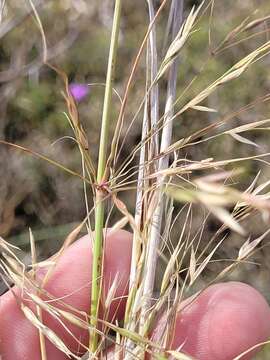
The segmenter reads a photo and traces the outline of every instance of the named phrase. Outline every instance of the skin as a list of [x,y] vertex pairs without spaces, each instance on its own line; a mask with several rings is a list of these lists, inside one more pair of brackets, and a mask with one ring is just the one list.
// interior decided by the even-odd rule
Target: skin
[[[178,313],[171,349],[176,349],[182,346],[182,351],[200,360],[231,360],[242,352],[259,343],[267,340],[270,335],[270,309],[266,301],[254,288],[241,283],[232,282],[211,286],[191,303],[186,299],[182,311]],[[89,237],[85,236],[69,247],[59,261],[53,273],[46,286],[46,290],[57,298],[64,297],[64,302],[80,310],[88,312],[90,305],[90,282],[92,260]],[[13,293],[9,291],[0,298],[0,353],[3,360],[27,360],[32,359],[39,360],[40,356],[38,332],[24,316],[18,306]],[[125,300],[118,300],[127,294],[131,251],[132,234],[123,230],[111,233],[107,234],[106,239],[104,265],[104,279],[105,293],[109,289],[117,273],[118,278],[116,294],[109,311],[109,319],[122,319],[124,312]],[[59,335],[73,352],[79,349],[75,340],[51,317],[43,313],[44,323]],[[46,341],[48,360],[63,360],[68,358],[53,346],[50,342]],[[88,341],[88,333],[75,326],[69,326],[70,331],[86,345]],[[153,340],[157,340],[164,326],[165,318],[161,317],[156,326],[152,335]],[[247,360],[252,359],[252,354],[248,354],[242,359]],[[29,300],[24,303],[31,307]]]

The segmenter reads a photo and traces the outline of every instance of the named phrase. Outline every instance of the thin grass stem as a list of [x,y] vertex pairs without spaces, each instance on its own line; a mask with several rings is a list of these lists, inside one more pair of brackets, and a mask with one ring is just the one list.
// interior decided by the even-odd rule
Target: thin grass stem
[[[96,194],[95,225],[95,235],[93,247],[92,285],[91,288],[91,325],[93,326],[94,330],[90,332],[90,342],[89,347],[92,354],[96,353],[98,346],[98,334],[96,330],[97,324],[102,286],[102,269],[103,247],[103,232],[105,208],[104,193],[100,187],[97,187]],[[122,0],[116,0],[115,3],[114,16],[112,30],[108,63],[106,83],[103,110],[98,164],[97,185],[101,184],[104,179],[106,164],[110,115],[113,86],[113,82],[116,59],[120,26]]]

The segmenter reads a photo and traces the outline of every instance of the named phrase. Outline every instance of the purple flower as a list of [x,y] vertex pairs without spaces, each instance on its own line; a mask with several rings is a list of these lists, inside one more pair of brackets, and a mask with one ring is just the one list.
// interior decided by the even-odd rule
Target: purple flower
[[89,92],[89,88],[87,84],[77,83],[71,83],[69,86],[69,90],[72,95],[76,101],[80,102],[81,101],[87,96]]

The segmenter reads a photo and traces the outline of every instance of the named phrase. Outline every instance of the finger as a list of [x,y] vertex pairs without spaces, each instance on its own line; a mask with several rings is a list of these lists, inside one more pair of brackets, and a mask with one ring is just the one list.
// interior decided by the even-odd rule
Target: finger
[[[267,340],[270,335],[270,309],[264,298],[253,288],[245,284],[236,282],[230,282],[222,284],[218,284],[210,287],[206,290],[193,302],[185,301],[183,310],[178,313],[176,323],[172,344],[172,349],[182,348],[183,351],[199,360],[231,360],[238,355],[255,345]],[[153,337],[157,342],[166,321],[164,316],[154,331]],[[251,359],[255,352],[252,352],[241,359],[245,360]]]
[[[46,290],[56,298],[62,298],[65,303],[72,306],[78,310],[88,312],[90,307],[90,284],[92,263],[92,259],[89,236],[85,236],[68,248],[60,259],[51,277],[46,285]],[[38,332],[24,316],[18,306],[13,294],[9,291],[0,298],[0,354],[4,360],[18,359],[16,360],[40,359],[40,352]],[[105,292],[108,291],[116,276],[118,280],[115,298],[110,307],[108,318],[110,321],[113,317],[120,318],[123,316],[125,305],[125,300],[119,300],[127,295],[131,252],[131,243],[132,235],[124,230],[121,230],[116,232],[107,234],[105,244],[104,269],[104,282]],[[55,332],[60,338],[64,340],[65,344],[74,351],[78,350],[78,343],[51,316],[44,312],[43,316],[45,324]],[[46,347],[48,359],[60,360],[68,358],[65,355],[56,349],[50,342],[46,341]],[[87,345],[88,339],[88,331],[84,331],[78,327],[69,325],[69,329],[75,337]]]

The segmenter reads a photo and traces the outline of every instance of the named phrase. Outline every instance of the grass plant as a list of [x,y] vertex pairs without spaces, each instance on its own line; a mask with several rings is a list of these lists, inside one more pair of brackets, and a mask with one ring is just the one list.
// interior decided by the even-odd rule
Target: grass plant
[[[148,0],[145,20],[147,27],[144,38],[135,58],[124,91],[114,89],[114,72],[122,70],[117,68],[117,51],[123,45],[120,41],[122,0],[115,0],[101,126],[98,161],[96,166],[87,139],[87,135],[80,120],[76,102],[69,90],[68,75],[47,60],[46,32],[33,2],[29,0],[33,15],[41,35],[44,53],[44,64],[54,70],[62,80],[64,97],[67,105],[66,117],[81,155],[82,171],[78,172],[36,151],[2,140],[0,143],[37,157],[71,176],[76,176],[83,182],[86,207],[85,219],[70,233],[59,252],[51,260],[39,263],[36,257],[34,236],[30,230],[32,257],[31,271],[27,272],[14,247],[0,237],[0,245],[3,258],[0,265],[6,282],[14,284],[36,304],[36,313],[18,298],[18,304],[26,317],[39,331],[41,355],[42,360],[47,360],[44,338],[48,339],[61,351],[71,358],[79,359],[54,332],[42,323],[42,312],[48,312],[70,334],[65,321],[88,330],[90,334],[89,346],[85,346],[77,339],[78,347],[88,354],[88,358],[105,358],[104,349],[109,341],[116,344],[111,357],[117,359],[166,359],[170,358],[187,360],[192,358],[178,350],[170,350],[170,344],[179,304],[186,296],[224,278],[251,257],[264,242],[269,233],[268,229],[256,238],[250,238],[244,224],[247,219],[258,213],[267,224],[270,209],[269,194],[269,180],[261,181],[261,171],[257,173],[249,186],[242,186],[244,164],[258,162],[263,166],[268,167],[269,153],[260,147],[255,138],[245,136],[254,132],[269,131],[270,119],[262,115],[245,123],[234,124],[236,118],[270,101],[270,93],[265,93],[239,108],[224,115],[210,105],[213,96],[253,71],[259,63],[269,62],[270,41],[266,30],[261,29],[269,24],[268,13],[256,18],[256,14],[252,14],[230,30],[224,39],[214,45],[213,26],[216,4],[214,0],[204,1],[190,9],[184,0],[163,0],[157,10],[154,1]],[[78,310],[69,306],[61,299],[56,302],[60,307],[42,299],[52,297],[38,282],[36,272],[38,267],[49,268],[45,283],[59,258],[70,243],[76,240],[83,227],[89,234],[92,242],[93,262],[91,280],[91,307],[83,319]],[[108,309],[114,297],[117,281],[112,281],[105,303],[103,301],[103,273],[104,239],[108,227],[119,229],[125,227],[133,232],[133,242],[129,289],[124,320],[122,324],[110,322],[106,317],[100,318],[100,307]],[[204,88],[196,88],[196,82],[210,63],[220,54],[231,51],[257,35],[258,40],[250,51],[241,55],[235,63],[229,64],[224,72],[217,72]],[[250,151],[246,156],[216,159],[214,155],[208,158],[194,158],[189,155],[189,150],[224,138],[237,142]],[[198,289],[196,285],[208,267],[214,263],[216,254],[225,243],[230,232],[240,234],[242,243],[237,255],[205,284]],[[188,48],[192,47],[197,35],[206,28],[209,52],[197,73],[186,82],[185,76]],[[129,113],[129,103],[132,99],[132,92],[140,66],[145,68],[144,92],[134,114]],[[174,136],[175,123],[183,124],[187,112],[194,112],[201,123],[180,138]],[[121,151],[132,127],[135,123],[141,123],[141,140],[135,145],[126,158],[122,159]],[[162,311],[166,315],[167,325],[157,342],[151,338],[153,325]],[[205,224],[212,215],[220,226],[214,236],[205,242],[203,238]],[[113,91],[120,97],[121,102],[117,119],[112,119]],[[123,199],[126,193],[137,194],[134,205],[131,210]],[[202,223],[197,227],[193,226],[193,213],[195,208],[203,215]],[[94,207],[89,209],[88,198],[94,197]],[[119,220],[112,224],[110,218],[113,212]],[[115,128],[113,138],[109,139],[110,126]],[[176,240],[172,235],[177,227],[179,232]],[[164,38],[160,39],[160,27]],[[164,54],[160,49],[164,42]],[[164,268],[160,276],[161,263]]]

